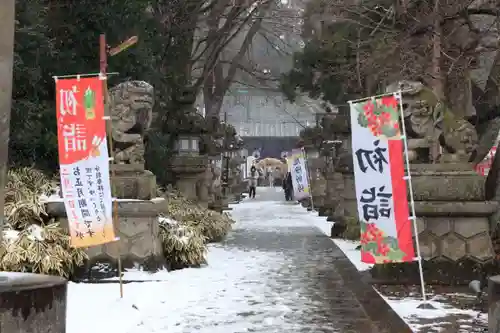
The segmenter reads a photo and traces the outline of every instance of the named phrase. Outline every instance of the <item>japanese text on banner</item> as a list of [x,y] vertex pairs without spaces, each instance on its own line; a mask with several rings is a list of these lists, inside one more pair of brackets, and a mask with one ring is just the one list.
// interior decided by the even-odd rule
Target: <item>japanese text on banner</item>
[[404,178],[403,143],[399,126],[399,107],[400,99],[396,96],[389,96],[351,104],[352,145],[358,215],[360,220],[361,226],[362,261],[368,263],[404,262],[413,260],[414,254],[412,239],[411,223],[408,206],[406,182]]
[[60,165],[61,189],[66,210],[71,238],[71,245],[75,247],[88,247],[102,244],[116,240],[113,226],[110,183],[109,174],[109,158],[105,127],[102,82],[98,76],[89,78],[61,79],[56,79],[56,97],[59,159]]
[[294,197],[298,200],[304,199],[310,197],[310,190],[308,176],[307,168],[306,167],[305,156],[302,150],[298,149],[292,151],[290,156],[287,160],[291,174],[294,191]]

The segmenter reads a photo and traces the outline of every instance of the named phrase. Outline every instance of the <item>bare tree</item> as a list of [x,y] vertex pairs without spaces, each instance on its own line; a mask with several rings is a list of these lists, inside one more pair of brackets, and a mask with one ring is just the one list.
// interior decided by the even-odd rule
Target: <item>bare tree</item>
[[0,211],[0,241],[4,224],[4,199],[6,180],[6,176],[8,164],[8,149],[10,126],[10,121],[12,94],[13,59],[14,43],[15,19],[15,0],[2,0],[0,3],[0,91],[0,112],[1,116],[0,123]]
[[[483,54],[497,48],[500,37],[497,27],[499,22],[498,1],[485,1],[463,0],[454,1],[436,0],[408,1],[376,1],[368,5],[363,2],[350,2],[346,0],[328,1],[314,0],[310,10],[309,17],[314,17],[309,24],[311,30],[321,31],[312,36],[309,32],[310,39],[333,49],[342,43],[355,51],[356,56],[340,65],[332,66],[332,72],[319,71],[315,80],[321,80],[323,76],[331,76],[348,77],[348,73],[358,73],[348,82],[354,90],[362,80],[363,90],[361,94],[372,93],[377,84],[383,85],[389,81],[402,78],[421,79],[428,84],[442,97],[447,99],[458,113],[466,112],[460,109],[470,103],[463,100],[466,96],[470,96],[470,73],[478,63],[477,59]],[[339,33],[344,27],[344,34]],[[361,32],[358,36],[354,31]],[[481,20],[478,25],[478,16]]]
[[[195,48],[194,64],[195,88],[202,88],[204,106],[207,117],[218,118],[225,96],[238,70],[242,68],[242,63],[256,35],[261,29],[264,19],[276,4],[276,0],[218,0],[217,5],[213,7],[205,21],[200,22],[203,38],[200,39],[200,47]],[[228,59],[224,58],[226,51],[230,44],[237,36],[244,37],[235,54]],[[195,53],[201,46],[205,52],[200,55]]]

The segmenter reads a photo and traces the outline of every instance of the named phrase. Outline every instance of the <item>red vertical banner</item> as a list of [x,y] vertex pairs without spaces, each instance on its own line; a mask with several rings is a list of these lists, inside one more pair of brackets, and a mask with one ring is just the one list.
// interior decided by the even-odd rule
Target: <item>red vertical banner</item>
[[403,138],[399,124],[399,109],[401,101],[393,95],[380,98],[367,99],[361,102],[351,103],[351,117],[353,160],[358,213],[361,229],[361,253],[362,261],[366,263],[393,263],[414,261],[415,255],[412,234],[412,221],[409,215],[403,151]]
[[109,169],[109,156],[106,137],[106,126],[104,118],[103,81],[98,77],[87,77],[85,78],[56,79],[56,98],[59,160],[61,172],[61,189],[67,214],[72,247],[88,247],[102,244],[116,240],[113,226]]

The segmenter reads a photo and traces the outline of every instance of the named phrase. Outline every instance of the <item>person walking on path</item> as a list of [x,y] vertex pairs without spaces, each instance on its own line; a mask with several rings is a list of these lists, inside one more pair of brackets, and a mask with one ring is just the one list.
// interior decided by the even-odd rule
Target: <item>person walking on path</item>
[[286,201],[290,201],[293,200],[293,186],[291,174],[292,173],[288,172],[287,173],[284,180],[283,181],[283,187]]
[[268,186],[271,187],[273,187],[273,180],[272,175],[273,177],[272,167],[268,166],[266,169],[266,178],[268,182]]
[[276,166],[273,172],[272,178],[273,176],[273,182],[272,186],[274,187],[278,187],[282,186],[283,181],[282,176],[283,178],[281,170],[278,166]]
[[256,188],[258,184],[258,181],[259,175],[257,171],[255,166],[252,166],[250,170],[249,185],[249,197],[251,198],[255,198],[256,192]]

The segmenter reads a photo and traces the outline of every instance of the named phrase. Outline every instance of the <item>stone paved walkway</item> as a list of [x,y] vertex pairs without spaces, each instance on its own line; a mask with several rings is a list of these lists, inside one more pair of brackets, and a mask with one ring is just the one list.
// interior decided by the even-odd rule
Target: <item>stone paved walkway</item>
[[209,244],[208,266],[197,269],[187,269],[171,272],[159,272],[148,277],[151,282],[125,284],[123,300],[118,298],[118,286],[106,284],[70,284],[68,312],[68,333],[107,333],[113,331],[128,333],[244,333],[248,332],[267,333],[406,333],[411,331],[369,285],[363,284],[359,273],[331,240],[315,227],[318,218],[297,204],[284,202],[283,194],[274,189],[259,189],[256,200],[248,199],[241,203],[233,206],[232,214],[236,221],[233,230],[222,244]]
[[[236,207],[232,214],[238,222],[233,231],[225,242],[223,246],[246,250],[265,251],[282,258],[282,262],[276,268],[266,272],[266,280],[274,292],[283,296],[284,303],[291,309],[286,318],[288,323],[293,323],[294,329],[289,328],[280,332],[364,332],[374,333],[384,331],[375,326],[351,289],[344,281],[336,268],[339,253],[335,251],[335,244],[311,223],[312,215],[299,205],[283,202],[283,194],[276,189],[261,188],[255,199],[250,199]],[[279,327],[270,328],[264,332],[279,332]]]

